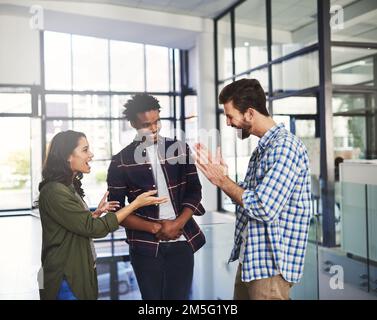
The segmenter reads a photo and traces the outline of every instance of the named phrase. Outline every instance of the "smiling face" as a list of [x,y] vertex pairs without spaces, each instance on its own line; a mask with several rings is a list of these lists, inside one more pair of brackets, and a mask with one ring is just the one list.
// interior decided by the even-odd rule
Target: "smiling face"
[[75,175],[79,172],[84,173],[90,173],[90,168],[89,162],[93,160],[92,159],[94,155],[91,153],[87,139],[84,137],[80,137],[78,141],[78,145],[77,146],[67,160],[71,163],[70,164],[71,169]]
[[[226,118],[227,125],[237,129],[237,135],[239,139],[245,139],[249,137],[250,136],[252,127],[251,122],[246,120],[245,115],[246,114],[242,114],[239,110],[234,107],[233,101],[230,101],[224,104],[224,111]],[[250,111],[245,111],[248,112]]]
[[131,122],[131,124],[138,132],[139,136],[145,136],[147,140],[152,142],[156,142],[158,138],[158,134],[161,128],[161,124],[159,110],[150,110],[145,112],[141,112],[137,114],[137,119]]

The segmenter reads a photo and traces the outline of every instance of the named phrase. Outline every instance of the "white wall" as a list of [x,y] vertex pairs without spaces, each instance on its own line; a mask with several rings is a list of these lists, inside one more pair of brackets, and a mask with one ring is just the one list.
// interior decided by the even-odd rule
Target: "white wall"
[[29,19],[25,17],[6,15],[2,15],[0,11],[0,84],[21,84],[36,85],[40,84],[40,67],[39,44],[39,32],[36,30],[32,30],[29,25]]

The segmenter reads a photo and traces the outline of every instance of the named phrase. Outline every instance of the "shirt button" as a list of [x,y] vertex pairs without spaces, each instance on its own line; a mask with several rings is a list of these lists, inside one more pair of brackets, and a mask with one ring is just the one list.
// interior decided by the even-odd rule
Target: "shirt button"
[[147,169],[152,170],[152,168],[150,167]]
[[157,185],[153,185],[153,188],[157,187],[155,186]]

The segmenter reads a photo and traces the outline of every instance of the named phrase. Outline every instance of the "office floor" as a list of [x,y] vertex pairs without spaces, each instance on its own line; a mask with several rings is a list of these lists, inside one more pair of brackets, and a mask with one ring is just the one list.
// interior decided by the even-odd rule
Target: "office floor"
[[[37,276],[40,267],[41,233],[41,227],[39,217],[29,216],[0,217],[0,300],[39,300]],[[204,216],[195,218],[202,228],[207,238],[207,245],[195,255],[195,266],[192,293],[192,299],[228,299],[232,298],[233,282],[236,264],[228,265],[226,264],[232,243],[234,220],[231,216],[209,213]],[[133,271],[128,262],[118,262],[119,290],[119,299],[140,299],[140,294],[134,282]],[[98,269],[100,294],[99,299],[110,299],[109,287],[110,273],[106,270],[107,266],[103,265],[102,270]],[[213,281],[216,275],[222,278],[221,282]],[[213,256],[216,256],[217,269],[213,267],[214,262]],[[207,277],[210,273],[214,277]],[[205,286],[201,285],[206,282]]]
[[[41,233],[41,227],[39,217],[31,216],[0,217],[0,300],[17,300],[21,299],[38,300],[39,296],[37,274],[40,267]],[[306,254],[304,276],[299,284],[294,286],[291,293],[291,299],[377,299],[377,293],[374,281],[368,293],[365,285],[364,274],[368,271],[373,279],[377,279],[377,268],[366,269],[364,265],[346,256],[337,248],[316,248],[315,244],[309,243]],[[208,213],[204,216],[195,218],[200,225],[207,238],[207,244],[195,254],[194,276],[191,299],[232,299],[234,279],[237,263],[227,263],[233,243],[234,216],[215,213]],[[116,261],[115,273],[111,263],[100,263],[97,268],[99,287],[99,299],[114,299],[114,292],[110,281],[116,272],[117,277],[115,299],[128,300],[140,300],[140,295],[132,268],[128,261]],[[330,286],[333,276],[329,270],[329,262],[334,265],[341,265],[345,268],[344,289],[340,290],[333,290]],[[122,240],[117,245],[116,254],[124,255],[127,250]],[[96,246],[99,256],[103,257],[106,253],[106,245]],[[119,230],[115,237],[122,237],[123,231]],[[111,250],[106,254],[111,256]]]
[[37,280],[37,273],[40,267],[41,228],[39,218],[31,216],[15,216],[13,217],[1,217],[0,220],[0,278],[0,299],[25,299],[30,300],[39,299],[38,285]]

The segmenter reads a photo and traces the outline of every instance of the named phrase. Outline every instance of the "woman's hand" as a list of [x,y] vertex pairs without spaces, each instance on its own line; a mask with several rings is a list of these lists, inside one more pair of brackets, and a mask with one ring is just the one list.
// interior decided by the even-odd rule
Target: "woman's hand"
[[107,191],[101,200],[101,201],[99,204],[97,209],[92,213],[92,217],[94,218],[98,218],[99,217],[105,212],[114,211],[120,208],[120,205],[118,201],[113,201],[107,202],[107,199],[109,192]]
[[[128,216],[133,213],[138,209],[141,207],[152,205],[158,205],[164,203],[168,201],[168,197],[154,197],[154,196],[157,192],[157,190],[153,190],[151,191],[145,192],[141,194],[133,201],[128,205],[121,209],[116,212],[116,216],[118,221],[118,223],[120,223]],[[156,233],[158,232],[160,227],[156,224],[157,225],[153,225],[153,228]]]
[[151,205],[158,205],[164,203],[165,203],[168,201],[168,197],[167,196],[163,197],[156,197],[152,195],[155,195],[157,192],[157,190],[153,190],[151,191],[145,192],[139,195],[134,201],[134,202],[137,207],[138,208]]

